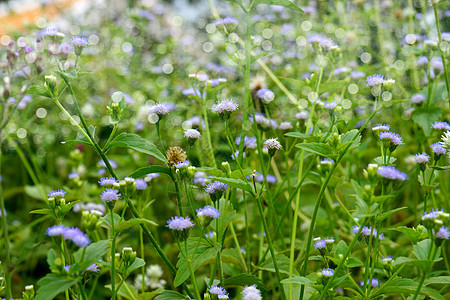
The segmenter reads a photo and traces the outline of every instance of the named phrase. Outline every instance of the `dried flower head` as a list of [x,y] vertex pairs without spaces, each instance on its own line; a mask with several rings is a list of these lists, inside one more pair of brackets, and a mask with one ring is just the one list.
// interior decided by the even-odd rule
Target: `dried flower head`
[[170,147],[166,152],[166,156],[168,160],[168,162],[170,166],[174,166],[176,163],[185,161],[187,158],[186,152],[181,148],[179,147]]

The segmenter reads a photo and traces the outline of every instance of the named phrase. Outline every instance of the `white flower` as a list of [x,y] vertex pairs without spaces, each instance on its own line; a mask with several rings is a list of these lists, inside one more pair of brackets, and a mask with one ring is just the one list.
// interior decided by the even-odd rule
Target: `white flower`
[[201,133],[198,130],[194,129],[187,129],[184,134],[185,137],[189,139],[199,139],[201,137]]
[[266,149],[273,150],[278,150],[282,148],[281,144],[278,142],[277,138],[271,138],[273,139],[269,139],[264,142],[264,146],[268,148]]

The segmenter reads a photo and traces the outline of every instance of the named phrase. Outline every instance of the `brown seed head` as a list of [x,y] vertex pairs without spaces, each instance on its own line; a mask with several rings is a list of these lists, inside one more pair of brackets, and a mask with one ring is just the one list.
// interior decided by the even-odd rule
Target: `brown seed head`
[[168,160],[170,166],[172,166],[177,163],[185,161],[187,158],[186,152],[181,148],[179,147],[170,147],[166,152],[166,156]]

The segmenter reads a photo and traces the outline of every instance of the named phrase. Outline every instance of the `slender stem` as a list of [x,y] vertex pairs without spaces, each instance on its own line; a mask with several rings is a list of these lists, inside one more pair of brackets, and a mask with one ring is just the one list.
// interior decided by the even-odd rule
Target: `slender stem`
[[248,270],[248,269],[244,258],[242,254],[240,244],[238,239],[237,238],[234,228],[233,224],[231,223],[229,227],[231,231],[232,236],[236,246],[241,260],[244,268],[244,270],[247,274]]
[[[11,274],[9,270],[10,266],[10,255],[9,234],[6,211],[5,207],[4,196],[2,185],[2,183],[0,180],[0,196],[1,214],[0,218],[2,223],[3,233],[4,244],[5,258],[4,270],[6,279],[6,298],[12,298],[11,285]],[[1,151],[2,146],[3,136],[2,138],[3,130],[0,130],[0,173],[1,175],[2,149]]]
[[[244,140],[247,122],[248,122],[248,111],[251,99],[250,86],[251,52],[251,13],[249,9],[245,10],[246,16],[246,30],[245,49],[246,57],[244,73],[244,96],[243,117],[241,129],[241,136],[240,134],[241,141],[239,149],[239,155],[238,160],[242,165],[243,160]],[[250,0],[247,0],[247,8],[250,8]]]
[[[324,286],[323,291],[327,291],[329,286],[333,281],[339,272],[338,271],[340,270],[350,254],[358,240],[362,230],[365,225],[365,221],[360,227],[352,241],[348,247],[342,258],[340,258],[340,261],[338,265],[335,269],[333,275],[329,279],[326,285]],[[326,294],[327,293],[322,293],[319,298],[319,299],[323,299],[323,298]]]
[[206,151],[208,158],[210,164],[215,168],[217,167],[215,159],[214,152],[212,147],[212,143],[208,118],[208,114],[205,100],[203,95],[201,95],[202,111],[205,124],[206,143],[207,147]]
[[104,147],[103,148],[103,149],[107,149],[109,144],[112,140],[113,139],[117,129],[117,125],[115,124],[114,123],[112,131]]
[[111,280],[112,298],[110,299],[114,300],[116,298],[115,281],[115,245],[116,241],[115,230],[114,209],[112,208],[110,209],[111,225],[111,240],[112,238],[111,245]]
[[[152,234],[145,225],[141,223],[140,226],[144,232],[144,233],[154,247],[158,254],[161,258],[166,264],[169,268],[171,272],[175,275],[177,271],[176,269],[165,254]],[[106,156],[100,148],[94,139],[90,137],[89,131],[85,132],[79,125],[77,125],[88,140],[95,149],[105,163],[108,170],[113,177],[118,180],[119,179]],[[140,218],[140,214],[139,214],[131,201],[127,198],[125,198],[126,203],[135,218]],[[194,297],[192,293],[187,286],[186,283],[182,283],[182,287],[192,299]],[[86,129],[87,128],[86,124],[82,115],[79,110],[79,116]],[[66,84],[70,87],[68,92],[74,93],[70,86],[70,82],[66,81]],[[69,113],[60,105],[60,109],[71,117]],[[74,94],[72,94],[75,103],[77,103],[77,100]],[[78,103],[77,106],[79,108]]]
[[166,153],[166,151],[163,141],[161,137],[160,130],[160,119],[156,124],[158,138],[160,142],[161,146],[161,149],[162,147],[164,153]]
[[[301,277],[306,275],[309,257],[309,254],[312,242],[312,237],[315,225],[317,215],[324,193],[329,182],[334,172],[341,161],[355,140],[370,121],[371,121],[378,111],[376,108],[372,113],[358,131],[356,135],[354,136],[349,144],[343,151],[339,156],[335,164],[333,165],[320,189],[319,194],[316,200],[314,209],[313,214],[311,218],[311,222],[308,233],[306,248],[305,252],[305,256],[301,273]],[[304,288],[301,288],[300,299],[303,299]]]
[[[200,293],[197,284],[194,270],[193,270],[191,258],[190,258],[188,253],[187,238],[185,241],[185,249],[186,253],[185,255],[185,259],[188,264],[190,274],[192,283],[194,287],[194,291],[198,300],[201,300]],[[183,252],[181,246],[179,243],[180,251]],[[179,242],[177,238],[178,244]]]
[[264,229],[267,240],[275,270],[279,285],[280,290],[282,294],[282,299],[287,299],[285,293],[283,286],[281,283],[281,276],[279,271],[278,264],[276,258],[276,256],[272,242],[272,239],[270,233],[268,229],[267,222],[265,218],[263,208],[262,206],[260,197],[256,196],[256,200],[259,212]]
[[441,47],[442,47],[442,39],[440,26],[438,12],[437,7],[437,3],[432,2],[434,13],[436,26],[438,34],[438,38],[439,42],[438,48],[441,55],[443,65],[445,80],[447,92],[447,95],[448,103],[450,103],[450,91],[449,80],[448,76],[447,69],[444,52],[443,51]]

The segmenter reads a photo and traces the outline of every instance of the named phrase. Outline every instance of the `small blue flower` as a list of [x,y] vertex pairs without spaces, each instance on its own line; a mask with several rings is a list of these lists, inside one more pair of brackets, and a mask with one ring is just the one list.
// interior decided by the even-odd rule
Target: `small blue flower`
[[228,299],[228,294],[224,288],[217,286],[211,286],[206,290],[211,294],[217,295],[218,299]]
[[407,174],[404,173],[396,169],[395,167],[391,166],[382,166],[378,168],[377,173],[381,176],[388,179],[394,180],[398,180],[403,181],[407,179],[408,178]]
[[432,124],[432,128],[438,130],[450,130],[450,124],[449,124],[446,122],[436,121],[436,122]]
[[442,147],[439,143],[435,143],[430,146],[430,147],[432,150],[432,152],[439,156],[443,154],[445,154],[446,150],[446,149]]
[[117,182],[117,180],[115,178],[111,177],[103,177],[105,178],[101,178],[98,182],[101,186],[114,186]]
[[197,217],[201,216],[206,216],[212,218],[212,219],[216,219],[220,217],[220,212],[215,208],[211,206],[206,206],[204,207],[196,210],[197,212]]
[[337,102],[335,101],[332,101],[324,103],[323,107],[326,109],[330,110],[334,110],[337,106]]
[[326,248],[326,241],[321,239],[322,240],[315,241],[315,249],[320,249],[318,250],[325,248]]
[[71,43],[73,46],[82,47],[86,47],[90,45],[90,43],[86,37],[78,36],[73,36],[71,39]]
[[145,190],[147,188],[147,184],[145,180],[141,179],[136,179],[135,181],[136,185],[136,189],[139,190]]
[[430,158],[427,154],[423,152],[423,153],[416,154],[414,159],[416,164],[421,164],[428,163],[430,159]]
[[101,200],[105,201],[106,202],[110,202],[117,201],[121,196],[121,195],[118,190],[113,189],[109,188],[109,189],[104,190],[100,196]]
[[366,84],[369,87],[380,86],[382,85],[384,81],[384,77],[383,75],[375,74],[370,76],[369,75],[366,79]]
[[211,195],[211,194],[215,194],[219,192],[223,193],[224,192],[227,190],[227,184],[218,181],[214,181],[216,182],[211,183],[205,188],[205,192]]
[[184,161],[175,163],[174,166],[177,169],[185,168],[189,167],[190,163],[190,162],[186,160]]
[[53,190],[51,191],[46,195],[50,198],[63,198],[65,196],[66,192],[64,190],[60,189],[61,190]]
[[383,131],[379,133],[379,139],[382,141],[388,141],[392,144],[397,146],[400,145],[404,144],[403,140],[398,134],[390,132],[391,131]]
[[181,217],[175,216],[177,217],[173,217],[167,221],[167,223],[166,227],[167,227],[172,230],[182,231],[187,230],[193,227],[194,225],[189,217]]
[[449,228],[444,226],[442,226],[436,234],[436,238],[443,239],[444,239],[448,240],[450,236]]
[[323,276],[328,277],[332,277],[334,273],[334,270],[329,268],[325,269],[326,268],[322,269],[321,268],[321,272]]

